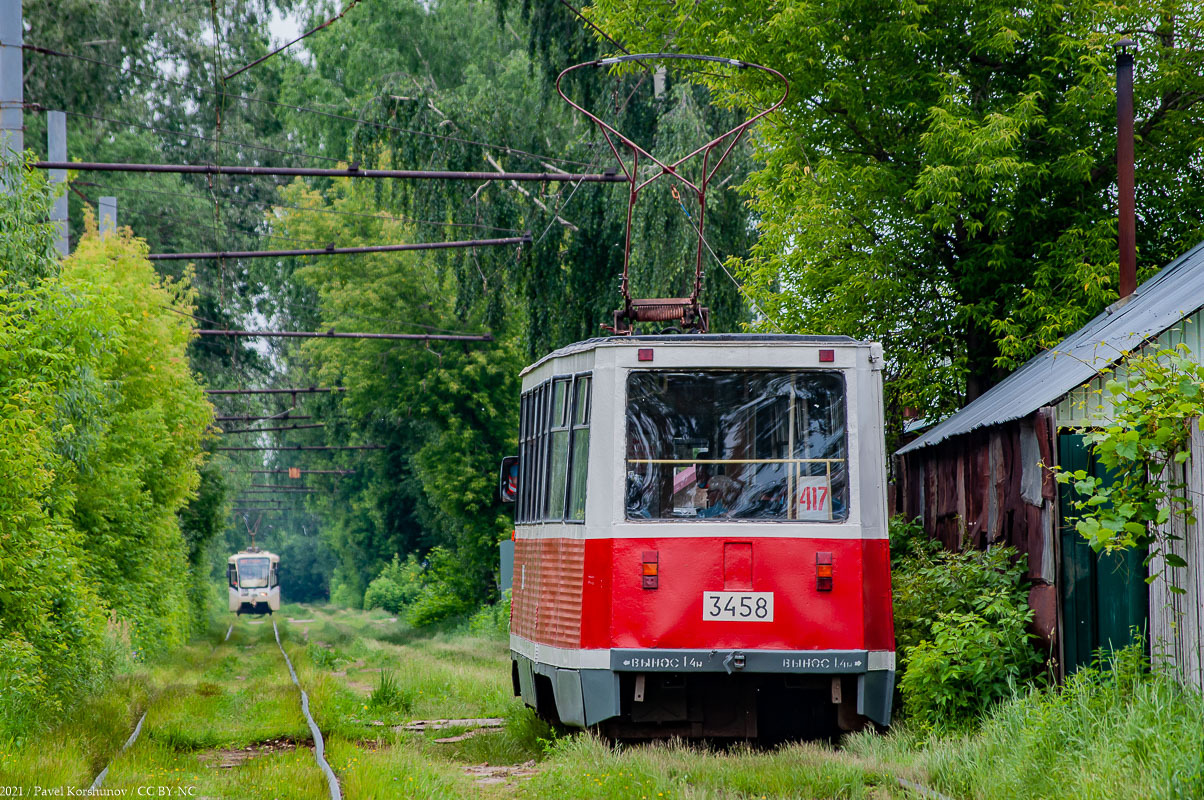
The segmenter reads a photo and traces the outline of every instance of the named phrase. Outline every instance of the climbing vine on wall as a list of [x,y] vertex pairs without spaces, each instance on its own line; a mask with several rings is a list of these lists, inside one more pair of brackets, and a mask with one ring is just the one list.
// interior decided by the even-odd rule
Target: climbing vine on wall
[[[1147,565],[1158,555],[1167,567],[1182,568],[1187,563],[1168,546],[1179,537],[1170,525],[1173,516],[1180,515],[1188,525],[1195,522],[1195,509],[1184,474],[1191,452],[1193,422],[1204,413],[1204,366],[1193,360],[1189,348],[1180,343],[1176,348],[1126,355],[1114,378],[1104,385],[1113,412],[1106,424],[1084,436],[1099,463],[1110,473],[1110,477],[1097,477],[1084,470],[1054,470],[1058,481],[1075,488],[1074,508],[1081,513],[1075,527],[1097,551],[1109,551],[1148,548]],[[1167,585],[1174,593],[1184,592],[1170,580]],[[1146,580],[1152,582],[1160,573],[1154,573]]]

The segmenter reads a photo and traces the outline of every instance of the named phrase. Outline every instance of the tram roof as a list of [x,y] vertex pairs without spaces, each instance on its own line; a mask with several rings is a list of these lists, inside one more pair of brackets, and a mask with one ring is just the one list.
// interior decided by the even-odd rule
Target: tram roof
[[784,334],[740,333],[722,333],[718,334],[664,334],[597,337],[577,342],[558,349],[544,356],[525,368],[522,373],[524,375],[546,362],[560,357],[572,355],[602,347],[617,347],[621,346],[640,347],[656,344],[671,345],[683,344],[704,345],[737,345],[760,344],[805,345],[823,345],[828,344],[843,345],[864,343],[847,336],[835,336]]
[[260,549],[252,550],[249,549],[240,551],[229,556],[227,561],[231,561],[246,557],[265,557],[279,559],[278,555],[269,551]]

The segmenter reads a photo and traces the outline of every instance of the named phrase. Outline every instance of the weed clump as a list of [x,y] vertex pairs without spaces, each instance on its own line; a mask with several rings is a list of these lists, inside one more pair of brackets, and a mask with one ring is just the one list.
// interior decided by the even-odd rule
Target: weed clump
[[413,691],[407,687],[403,687],[396,674],[390,671],[382,671],[379,676],[377,685],[370,696],[368,703],[369,708],[377,712],[407,715],[412,712],[415,699]]

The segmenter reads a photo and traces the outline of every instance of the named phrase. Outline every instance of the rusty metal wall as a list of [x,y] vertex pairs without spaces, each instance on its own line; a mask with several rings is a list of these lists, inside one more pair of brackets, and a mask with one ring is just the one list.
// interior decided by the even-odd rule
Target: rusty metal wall
[[899,456],[896,506],[904,516],[921,521],[927,533],[951,550],[1000,544],[1010,545],[1027,556],[1030,606],[1035,610],[1033,629],[1048,649],[1054,646],[1058,624],[1055,552],[1055,533],[1058,522],[1057,484],[1046,465],[1056,464],[1054,409],[1046,406],[1023,418],[975,431]]

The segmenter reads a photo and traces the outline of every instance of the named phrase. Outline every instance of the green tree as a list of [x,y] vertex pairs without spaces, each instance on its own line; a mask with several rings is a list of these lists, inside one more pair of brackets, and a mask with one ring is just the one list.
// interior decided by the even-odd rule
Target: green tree
[[0,181],[14,191],[0,195],[3,259],[0,263],[0,398],[0,485],[0,733],[19,733],[97,684],[131,644],[140,651],[177,644],[190,628],[187,599],[191,575],[176,514],[196,489],[201,441],[212,413],[188,365],[185,349],[191,334],[186,319],[191,300],[185,284],[161,282],[144,256],[146,245],[124,235],[98,239],[94,223],[74,255],[62,265],[51,256],[52,232],[48,224],[49,192],[42,176],[13,161],[0,162]]
[[[1196,209],[1202,201],[1204,80],[1198,46],[1204,26],[1194,3],[1101,4],[1082,0],[1021,6],[994,0],[925,4],[855,0],[676,4],[653,14],[632,0],[597,0],[591,18],[634,51],[676,50],[745,59],[781,70],[792,83],[790,102],[756,136],[760,167],[743,186],[760,235],[750,257],[732,262],[771,317],[788,331],[849,334],[883,341],[889,349],[892,404],[943,413],[975,397],[1029,357],[1077,328],[1116,297],[1114,42],[1126,34],[1141,42],[1136,80],[1139,265],[1144,274],[1165,263],[1204,234]],[[719,101],[732,105],[759,88],[748,79],[710,85]]]

